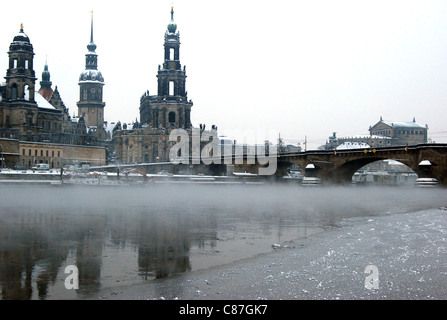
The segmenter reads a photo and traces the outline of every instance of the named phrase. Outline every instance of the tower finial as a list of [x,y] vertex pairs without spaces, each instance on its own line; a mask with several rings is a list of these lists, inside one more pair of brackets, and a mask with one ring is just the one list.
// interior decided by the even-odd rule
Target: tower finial
[[93,11],[90,11],[91,15],[91,41],[89,42],[93,43]]
[[90,42],[87,46],[89,52],[95,52],[96,48],[96,45],[94,44],[93,37],[93,11],[90,11],[91,15],[91,37]]
[[173,19],[174,13],[173,4],[171,4],[171,21],[174,21],[174,17]]
[[23,23],[21,23],[20,27],[20,31],[23,32]]

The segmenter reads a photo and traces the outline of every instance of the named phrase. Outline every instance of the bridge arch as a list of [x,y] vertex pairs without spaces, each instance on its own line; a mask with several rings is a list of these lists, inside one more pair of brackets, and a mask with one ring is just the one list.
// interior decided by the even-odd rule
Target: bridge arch
[[418,171],[412,168],[405,163],[405,161],[398,161],[391,159],[387,159],[385,160],[380,160],[372,162],[362,167],[355,172],[352,177],[352,183],[363,185],[364,184],[372,184],[395,185],[413,185],[419,176]]
[[359,158],[347,161],[334,168],[328,172],[328,177],[331,182],[340,183],[352,183],[352,179],[355,173],[367,165],[372,164],[379,161],[384,161],[391,160],[396,161],[404,165],[410,169],[415,173],[418,174],[419,170],[417,163],[413,161],[406,159],[399,159],[389,158],[385,156],[373,156],[371,157],[367,157]]
[[[357,170],[370,163],[380,160],[394,160],[402,163],[409,167],[417,174],[419,178],[436,178],[441,185],[447,186],[447,144],[420,144],[422,145],[388,147],[369,149],[356,149],[339,151],[317,150],[311,150],[299,153],[281,154],[278,157],[278,169],[276,173],[277,176],[283,176],[287,168],[291,165],[296,165],[302,167],[302,174],[305,167],[311,163],[315,165],[315,175],[324,181],[331,183],[352,183],[352,177]],[[425,167],[420,163],[425,160],[429,161],[431,165]]]

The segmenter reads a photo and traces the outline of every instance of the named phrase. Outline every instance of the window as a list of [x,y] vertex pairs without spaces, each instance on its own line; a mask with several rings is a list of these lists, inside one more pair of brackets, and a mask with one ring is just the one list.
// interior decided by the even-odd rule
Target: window
[[60,157],[60,151],[57,152],[57,157]]
[[24,99],[26,100],[30,100],[30,92],[29,87],[27,84],[24,88]]
[[169,60],[174,60],[175,59],[174,52],[174,48],[170,48],[169,54],[170,54]]
[[38,154],[38,150],[36,148],[35,152],[35,156],[39,155]]
[[169,94],[170,96],[174,95],[174,81],[170,81],[169,84]]
[[22,155],[25,156],[25,149],[22,149]]
[[176,117],[175,112],[171,111],[170,113],[169,111],[168,120],[170,123],[175,123],[175,119]]
[[47,149],[46,151],[46,155],[48,158],[49,153]]
[[29,60],[25,60],[25,69],[28,69],[29,67]]
[[31,156],[31,149],[29,149],[29,156]]
[[11,89],[11,99],[17,99],[18,96],[17,95],[18,93],[17,86],[18,85],[14,84]]
[[54,157],[55,153],[54,154],[54,149],[52,152],[52,157]]
[[42,158],[43,154],[43,150],[41,150],[40,155]]
[[13,68],[17,68],[17,59],[14,59],[13,62]]

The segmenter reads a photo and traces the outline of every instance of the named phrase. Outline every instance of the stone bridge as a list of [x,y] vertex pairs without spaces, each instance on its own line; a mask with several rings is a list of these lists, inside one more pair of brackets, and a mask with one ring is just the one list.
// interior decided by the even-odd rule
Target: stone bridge
[[[331,151],[316,150],[293,154],[279,154],[278,158],[276,175],[281,176],[286,174],[287,168],[294,164],[299,166],[304,170],[309,164],[313,164],[315,168],[314,176],[317,176],[325,182],[338,184],[343,183],[351,183],[352,177],[357,170],[366,165],[375,161],[390,159],[398,161],[404,164],[413,170],[420,178],[425,177],[436,178],[441,185],[447,186],[447,144],[421,144],[412,146],[387,147],[372,149],[354,149]],[[432,165],[420,165],[423,160],[428,160]]]
[[[354,173],[362,167],[370,163],[380,160],[397,160],[410,168],[420,177],[436,178],[441,185],[447,186],[447,144],[419,144],[421,145],[360,149],[353,149],[334,151],[315,150],[291,154],[281,153],[277,155],[277,164],[274,176],[260,176],[268,180],[272,180],[287,175],[288,168],[294,165],[299,165],[302,169],[302,173],[308,175],[305,169],[309,164],[313,164],[315,168],[311,174],[321,179],[324,183],[335,184],[351,184]],[[254,157],[249,158],[245,155],[237,159],[231,155],[229,160],[222,157],[221,164],[215,164],[207,165],[195,158],[200,163],[192,165],[193,159],[190,159],[189,164],[174,164],[170,162],[129,164],[119,166],[113,165],[95,168],[116,171],[119,167],[123,169],[137,168],[147,173],[156,173],[163,170],[176,174],[202,174],[219,176],[232,174],[227,164],[234,164],[234,172],[243,172],[257,174],[261,166],[266,167],[266,165],[260,165]],[[420,165],[423,160],[428,160],[431,165]]]

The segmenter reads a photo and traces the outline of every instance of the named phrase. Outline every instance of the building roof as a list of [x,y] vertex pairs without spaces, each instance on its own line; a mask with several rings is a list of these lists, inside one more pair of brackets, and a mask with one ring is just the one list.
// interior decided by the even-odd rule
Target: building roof
[[336,150],[356,149],[363,148],[368,148],[370,147],[368,144],[354,141],[355,142],[344,142],[340,145],[336,147]]
[[388,125],[392,127],[396,127],[415,128],[425,128],[425,126],[419,124],[414,121],[410,122],[400,121],[380,121],[383,123]]
[[427,125],[424,126],[417,123],[416,122],[415,118],[413,118],[413,121],[395,121],[383,120],[380,116],[380,121],[371,127],[370,126],[370,130],[382,123],[392,128],[411,128],[428,129]]
[[58,110],[48,102],[39,92],[35,92],[35,101],[37,104],[39,108],[49,109],[54,110]]
[[53,93],[53,90],[51,88],[43,87],[37,92],[46,100],[49,101]]

